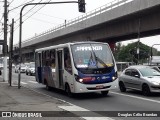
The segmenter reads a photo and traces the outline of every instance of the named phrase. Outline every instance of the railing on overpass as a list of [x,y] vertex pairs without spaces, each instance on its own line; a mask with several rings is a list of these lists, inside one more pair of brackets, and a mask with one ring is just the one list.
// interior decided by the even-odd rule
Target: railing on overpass
[[87,13],[83,15],[77,17],[68,21],[66,21],[66,23],[61,24],[57,26],[42,33],[40,33],[40,34],[30,38],[22,42],[24,43],[30,41],[34,39],[36,39],[43,36],[54,32],[62,29],[67,27],[78,23],[82,21],[86,20],[99,14],[103,13],[107,11],[109,11],[113,9],[123,5],[132,1],[134,0],[115,0],[111,2],[98,8]]

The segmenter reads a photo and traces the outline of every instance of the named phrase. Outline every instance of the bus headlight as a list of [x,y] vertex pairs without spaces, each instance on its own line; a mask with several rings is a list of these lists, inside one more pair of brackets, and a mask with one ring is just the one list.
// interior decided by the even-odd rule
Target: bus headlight
[[75,78],[76,81],[82,83],[83,83],[83,79],[78,76],[79,75],[74,74]]
[[79,79],[79,82],[83,83],[83,79]]
[[81,83],[88,83],[92,81],[97,80],[95,79],[97,78],[88,76],[81,78],[77,75],[76,74],[74,75],[76,80],[77,81]]
[[115,81],[118,77],[117,71],[112,77],[112,81]]

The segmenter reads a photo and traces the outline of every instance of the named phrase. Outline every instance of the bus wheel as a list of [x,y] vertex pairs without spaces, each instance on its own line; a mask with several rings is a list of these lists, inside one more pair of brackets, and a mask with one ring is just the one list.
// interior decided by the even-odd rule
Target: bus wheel
[[110,91],[101,91],[101,93],[103,96],[107,96],[109,92]]
[[66,84],[65,89],[65,91],[69,97],[73,97],[73,93],[72,93],[68,84]]

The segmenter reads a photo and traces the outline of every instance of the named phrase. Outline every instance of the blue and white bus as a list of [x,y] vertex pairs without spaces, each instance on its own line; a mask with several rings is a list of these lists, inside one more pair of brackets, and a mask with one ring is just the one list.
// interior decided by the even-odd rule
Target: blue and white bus
[[92,42],[86,41],[88,42],[78,42],[62,44],[38,49],[35,50],[35,54],[36,76],[36,81],[40,83],[45,84],[47,89],[49,89],[52,87],[60,89],[65,90],[68,95],[68,96],[72,96],[72,93],[80,93],[95,92],[100,91],[103,95],[107,95],[110,89],[114,89],[117,87],[115,83],[117,78],[117,69],[113,54],[108,44],[107,43],[97,42]]

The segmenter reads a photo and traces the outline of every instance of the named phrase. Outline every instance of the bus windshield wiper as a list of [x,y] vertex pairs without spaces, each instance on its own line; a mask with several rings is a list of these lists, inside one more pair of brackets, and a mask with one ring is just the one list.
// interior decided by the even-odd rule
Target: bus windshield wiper
[[[90,65],[93,64],[94,60],[93,55],[92,57],[92,52],[90,50],[91,55],[88,62],[88,69]],[[97,66],[97,60],[96,62],[96,68]]]
[[98,57],[96,55],[94,50],[93,49],[91,44],[90,43],[92,50],[92,52],[95,58],[96,62],[96,66],[99,67],[97,65],[99,60],[99,64],[100,62],[105,68],[108,67],[103,60],[102,60]]
[[98,60],[100,64],[101,63],[104,67],[108,67],[104,61],[99,58],[100,57],[95,56],[97,62]]

